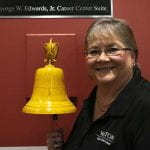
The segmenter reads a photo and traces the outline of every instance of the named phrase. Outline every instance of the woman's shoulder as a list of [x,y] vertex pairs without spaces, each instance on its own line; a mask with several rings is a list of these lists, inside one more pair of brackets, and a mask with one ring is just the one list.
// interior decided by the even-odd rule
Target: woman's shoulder
[[150,82],[147,80],[145,80],[142,85],[145,90],[149,93],[150,93]]
[[141,86],[137,94],[135,101],[135,107],[136,111],[142,115],[142,116],[144,115],[148,115],[146,116],[150,115],[150,82],[148,81],[144,81],[141,85]]
[[[144,80],[144,82],[142,84],[140,89],[141,89],[141,93],[139,92],[139,97],[141,95],[141,98],[143,99],[143,102],[145,102],[145,103],[150,104],[150,82],[146,80]],[[140,98],[140,97],[139,98]]]

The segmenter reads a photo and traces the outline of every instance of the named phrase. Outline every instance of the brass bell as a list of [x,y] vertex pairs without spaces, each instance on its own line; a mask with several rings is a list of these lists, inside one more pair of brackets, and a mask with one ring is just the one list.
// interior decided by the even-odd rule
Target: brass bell
[[52,42],[52,40],[51,38],[49,43],[45,43],[44,46],[46,53],[47,57],[46,62],[47,60],[47,64],[45,67],[37,69],[36,72],[35,76],[34,87],[33,92],[31,98],[25,106],[24,105],[23,111],[24,113],[37,114],[59,114],[72,113],[76,111],[76,109],[75,107],[69,99],[67,95],[67,94],[64,81],[64,73],[62,69],[54,66],[54,62],[56,61],[56,57],[58,50],[58,44]]

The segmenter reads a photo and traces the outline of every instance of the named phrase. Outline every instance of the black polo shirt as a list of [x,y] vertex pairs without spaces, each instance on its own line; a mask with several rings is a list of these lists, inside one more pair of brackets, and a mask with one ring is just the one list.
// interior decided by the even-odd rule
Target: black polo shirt
[[65,145],[64,146],[64,150],[122,150],[146,150],[150,149],[150,86],[149,82],[145,81],[141,76],[140,70],[137,67],[134,72],[134,76],[125,88],[123,89],[106,113],[98,119],[92,123],[92,117],[95,99],[96,91],[96,87],[92,92],[88,99],[86,100],[83,108],[80,113],[78,117],[71,133]]

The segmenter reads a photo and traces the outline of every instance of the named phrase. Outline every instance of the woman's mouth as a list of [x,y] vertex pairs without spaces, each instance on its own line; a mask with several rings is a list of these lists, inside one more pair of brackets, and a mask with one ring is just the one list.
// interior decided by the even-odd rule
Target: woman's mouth
[[103,71],[101,72],[109,71],[115,68],[115,66],[108,66],[106,67],[102,67],[96,68],[96,71]]

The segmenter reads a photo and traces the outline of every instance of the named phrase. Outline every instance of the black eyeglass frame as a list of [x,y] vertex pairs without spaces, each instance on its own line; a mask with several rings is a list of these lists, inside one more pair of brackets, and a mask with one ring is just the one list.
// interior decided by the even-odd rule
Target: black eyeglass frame
[[[85,51],[84,53],[87,57],[88,54],[90,54],[90,50],[94,49],[93,50],[95,49],[95,50],[99,51],[99,56],[101,53],[102,52],[106,52],[104,53],[108,56],[115,56],[115,53],[114,55],[112,54],[113,55],[108,55],[107,52],[109,50],[103,51],[102,51],[98,48],[92,48],[90,49]],[[128,51],[133,51],[133,49],[129,48],[117,48],[113,47],[115,48],[112,47],[110,48],[106,48],[109,49],[115,49],[117,51],[123,51],[121,50]],[[92,55],[94,56],[90,56],[93,57],[98,57],[96,56]]]

